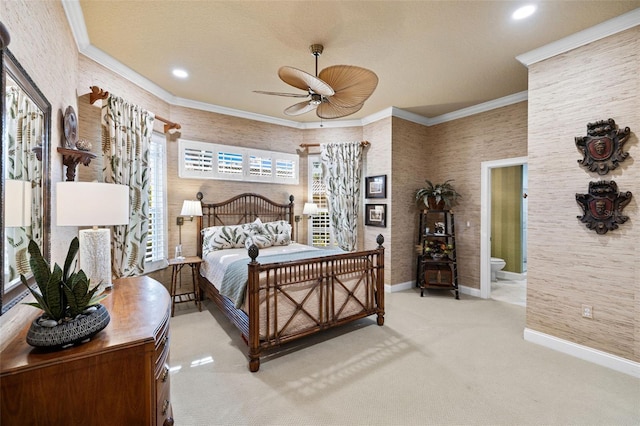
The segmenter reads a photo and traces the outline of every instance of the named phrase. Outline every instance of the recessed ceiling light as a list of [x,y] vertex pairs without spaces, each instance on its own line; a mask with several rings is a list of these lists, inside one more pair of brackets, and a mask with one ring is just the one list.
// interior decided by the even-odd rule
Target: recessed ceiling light
[[188,73],[187,71],[180,69],[174,69],[172,72],[175,77],[182,78],[187,78],[189,74]]
[[515,11],[512,15],[512,19],[518,20],[526,18],[532,15],[536,10],[536,6],[534,5],[527,5],[522,7],[521,7]]

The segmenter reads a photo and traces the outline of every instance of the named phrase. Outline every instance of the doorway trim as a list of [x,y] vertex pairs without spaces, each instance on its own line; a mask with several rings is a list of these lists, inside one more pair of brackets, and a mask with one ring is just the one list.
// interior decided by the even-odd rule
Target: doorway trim
[[528,157],[515,157],[506,159],[487,161],[481,162],[481,220],[480,261],[480,297],[486,299],[491,298],[491,274],[490,270],[491,244],[490,238],[491,234],[491,169],[512,166],[525,165],[528,161]]

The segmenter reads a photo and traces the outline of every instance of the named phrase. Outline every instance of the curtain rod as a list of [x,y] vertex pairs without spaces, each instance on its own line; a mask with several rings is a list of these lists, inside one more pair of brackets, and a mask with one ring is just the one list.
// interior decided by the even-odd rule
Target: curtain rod
[[[89,99],[91,104],[95,103],[98,99],[105,99],[109,96],[109,92],[102,89],[97,86],[90,86],[91,91]],[[156,114],[154,118],[164,123],[164,133],[166,133],[172,129],[181,129],[181,125],[177,123],[169,121],[169,120],[161,117]]]
[[[318,147],[321,145],[319,144],[303,144],[305,143],[299,145],[299,146],[304,149],[307,149],[311,147]],[[366,147],[370,145],[370,142],[366,141],[361,141],[360,144],[362,147]]]

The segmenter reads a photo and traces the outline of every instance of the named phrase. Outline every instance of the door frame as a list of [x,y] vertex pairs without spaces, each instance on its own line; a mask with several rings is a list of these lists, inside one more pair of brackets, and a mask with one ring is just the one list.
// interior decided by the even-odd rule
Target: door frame
[[528,164],[528,157],[516,157],[498,160],[486,161],[481,163],[481,207],[480,264],[480,297],[486,299],[491,298],[491,274],[490,270],[491,244],[490,238],[491,234],[491,170],[495,168],[523,165]]

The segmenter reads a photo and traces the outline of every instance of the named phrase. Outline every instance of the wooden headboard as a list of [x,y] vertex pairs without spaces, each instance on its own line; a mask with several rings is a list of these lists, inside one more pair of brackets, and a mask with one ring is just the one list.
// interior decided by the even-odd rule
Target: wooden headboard
[[236,225],[253,222],[255,219],[260,218],[262,222],[270,222],[280,220],[286,220],[292,225],[292,240],[296,239],[293,234],[294,224],[294,196],[290,195],[288,204],[279,204],[261,195],[252,193],[244,193],[222,202],[218,203],[208,203],[202,202],[202,193],[198,193],[198,198],[202,204],[202,217],[198,217],[198,225],[197,246],[198,256],[202,257],[202,235],[200,231],[205,228],[213,226],[225,226]]

